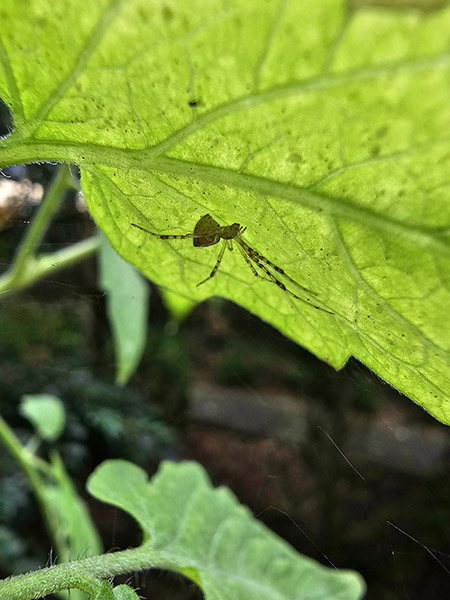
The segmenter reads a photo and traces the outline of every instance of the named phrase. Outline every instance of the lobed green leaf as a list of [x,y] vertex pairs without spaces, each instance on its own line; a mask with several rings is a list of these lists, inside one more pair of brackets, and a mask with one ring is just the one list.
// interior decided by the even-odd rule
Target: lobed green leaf
[[324,567],[315,561],[296,553],[290,546],[252,517],[251,512],[239,503],[227,488],[213,489],[203,469],[196,463],[163,463],[155,477],[149,483],[145,472],[134,464],[119,460],[110,460],[99,466],[88,481],[88,489],[97,498],[121,508],[133,516],[142,528],[152,559],[159,552],[160,567],[175,570],[189,577],[201,587],[207,600],[278,600],[321,599],[348,600],[361,598],[365,584],[357,573]]

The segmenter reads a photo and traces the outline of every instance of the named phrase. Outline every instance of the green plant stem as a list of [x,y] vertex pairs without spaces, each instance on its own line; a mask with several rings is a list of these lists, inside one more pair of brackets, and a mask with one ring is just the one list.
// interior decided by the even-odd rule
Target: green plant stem
[[13,262],[9,270],[0,277],[0,294],[10,293],[27,286],[51,272],[69,265],[82,259],[96,251],[98,244],[96,237],[85,240],[53,254],[40,256],[35,255],[36,250],[56,210],[65,191],[69,188],[77,188],[68,165],[63,164],[56,173],[32,222],[20,244]]
[[29,452],[23,448],[23,447],[3,418],[0,415],[0,439],[11,454],[19,463],[27,475],[31,475],[30,479],[34,476],[30,471],[34,471],[33,467],[31,467],[29,457]]
[[85,258],[97,251],[99,243],[97,236],[93,236],[66,248],[51,254],[37,257],[28,257],[26,264],[21,273],[19,278],[10,270],[0,277],[0,294],[14,293],[18,290],[30,285],[41,278],[60,269],[64,268]]
[[[153,550],[145,544],[138,548],[130,550],[87,558],[83,560],[57,565],[26,574],[10,577],[0,582],[0,600],[31,600],[43,597],[51,593],[72,589],[77,589],[93,596],[100,592],[102,580],[106,579],[115,575],[152,567],[171,568],[171,563],[164,557],[163,553]],[[46,521],[46,526],[52,533],[54,539],[58,539],[58,532],[53,529],[54,522],[48,508],[45,498],[45,485],[38,471],[42,466],[29,451],[24,448],[6,422],[0,416],[0,439],[9,451],[17,460],[29,479]]]
[[61,165],[55,175],[33,220],[20,244],[11,269],[13,277],[19,280],[21,275],[26,269],[26,264],[29,259],[33,255],[49,224],[51,218],[59,206],[63,194],[71,185],[72,176],[68,165]]
[[102,580],[117,575],[156,566],[170,568],[170,564],[165,565],[162,553],[153,550],[145,544],[137,548],[91,557],[78,561],[57,565],[37,571],[8,578],[0,582],[0,600],[32,600],[43,597],[48,594],[63,590],[77,588],[93,595],[99,591]]
[[[38,459],[25,448],[22,445],[6,422],[0,417],[0,440],[11,454],[18,462],[30,482],[33,492],[39,504],[41,512],[45,519],[47,529],[54,540],[58,541],[59,537],[59,532],[49,511],[49,507],[45,497],[45,485],[38,470],[45,471],[50,475],[50,470],[46,462]],[[0,600],[2,600],[2,596],[0,594]]]

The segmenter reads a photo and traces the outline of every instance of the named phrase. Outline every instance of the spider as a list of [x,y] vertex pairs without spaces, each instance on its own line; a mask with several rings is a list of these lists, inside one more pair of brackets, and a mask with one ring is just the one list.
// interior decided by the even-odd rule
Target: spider
[[[193,233],[181,234],[160,234],[152,232],[132,222],[132,226],[161,239],[193,239],[193,247],[205,247],[217,244],[220,240],[224,240],[216,262],[208,277],[197,284],[198,287],[214,277],[220,265],[226,249],[233,250],[233,241],[237,243],[238,248],[247,264],[255,276],[260,277],[275,284],[291,296],[319,310],[333,314],[332,312],[311,303],[309,298],[305,299],[298,296],[288,289],[274,274],[272,270],[290,279],[283,269],[277,266],[246,243],[241,236],[247,228],[238,223],[222,226],[212,218],[209,213],[200,218],[195,227]],[[303,286],[299,286],[308,293],[313,293]],[[257,272],[258,268],[264,275]]]

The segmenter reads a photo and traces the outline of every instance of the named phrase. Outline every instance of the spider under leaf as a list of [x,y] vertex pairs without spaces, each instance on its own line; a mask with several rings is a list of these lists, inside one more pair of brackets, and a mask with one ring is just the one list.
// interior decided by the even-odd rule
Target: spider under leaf
[[[301,298],[286,287],[272,271],[290,279],[283,269],[273,263],[245,242],[242,235],[247,228],[238,223],[222,226],[212,218],[209,213],[200,218],[195,227],[193,233],[179,234],[161,234],[153,232],[135,223],[131,223],[131,225],[151,235],[165,240],[174,239],[193,239],[193,247],[207,247],[223,241],[217,260],[210,274],[203,280],[196,285],[200,286],[215,276],[221,263],[226,249],[232,250],[234,241],[245,261],[255,276],[260,277],[275,284],[289,295],[319,310],[332,314],[332,312],[316,305],[308,298]],[[314,293],[297,283],[295,283],[307,293]]]

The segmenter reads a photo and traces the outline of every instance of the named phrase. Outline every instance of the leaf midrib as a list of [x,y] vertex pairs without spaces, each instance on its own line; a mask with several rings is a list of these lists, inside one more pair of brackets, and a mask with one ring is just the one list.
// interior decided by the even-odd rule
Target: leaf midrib
[[39,161],[74,163],[87,170],[98,165],[116,169],[118,164],[122,170],[155,171],[168,175],[180,175],[216,185],[223,185],[267,196],[280,198],[292,203],[332,217],[362,224],[369,228],[406,241],[422,248],[433,249],[450,257],[450,244],[441,234],[442,228],[428,228],[410,225],[377,213],[364,206],[359,206],[346,200],[285,183],[254,175],[242,173],[216,166],[195,163],[167,157],[148,158],[145,150],[138,150],[72,143],[68,144],[56,141],[49,142],[44,140],[14,144],[14,133],[0,149],[0,166],[5,167],[13,164],[28,163]]

